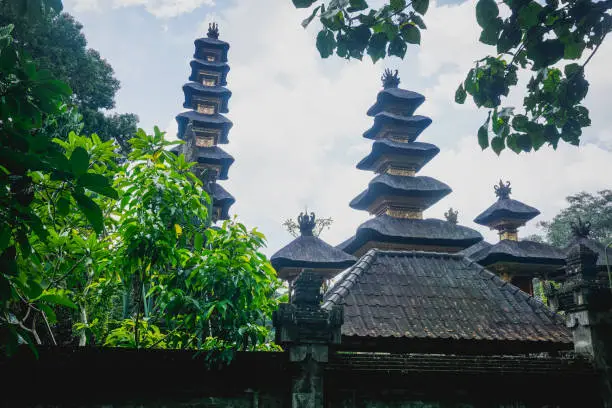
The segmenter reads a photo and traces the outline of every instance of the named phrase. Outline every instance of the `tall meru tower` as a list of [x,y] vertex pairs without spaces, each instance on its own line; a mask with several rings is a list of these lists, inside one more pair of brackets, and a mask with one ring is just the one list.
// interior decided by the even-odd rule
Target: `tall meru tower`
[[377,173],[367,188],[349,204],[354,209],[367,211],[374,217],[359,226],[355,235],[337,247],[350,254],[360,256],[373,248],[388,250],[414,250],[440,252],[457,252],[482,240],[481,234],[474,230],[452,222],[435,219],[423,219],[423,212],[452,191],[449,186],[431,177],[418,176],[417,172],[439,153],[439,148],[432,144],[415,141],[432,122],[430,118],[413,114],[425,100],[423,95],[399,88],[400,79],[396,73],[386,70],[382,78],[383,88],[378,94],[376,103],[367,111],[368,116],[374,117],[374,125],[362,135],[374,141],[370,154],[358,163],[357,168]]
[[195,52],[191,64],[191,74],[188,82],[183,87],[185,99],[183,107],[191,110],[177,114],[178,130],[178,138],[186,142],[180,147],[188,160],[197,162],[195,173],[202,181],[213,202],[212,222],[229,219],[229,208],[235,201],[234,197],[218,184],[218,180],[227,180],[229,168],[235,159],[217,145],[228,143],[228,134],[233,123],[222,114],[228,113],[228,103],[231,93],[226,87],[229,68],[228,57],[229,43],[219,40],[218,24],[210,23],[206,38],[195,39]]

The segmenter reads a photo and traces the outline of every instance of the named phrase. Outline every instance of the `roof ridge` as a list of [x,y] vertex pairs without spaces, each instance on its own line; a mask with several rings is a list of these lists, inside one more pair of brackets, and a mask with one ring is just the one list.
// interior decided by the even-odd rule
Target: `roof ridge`
[[464,255],[457,253],[435,252],[414,250],[387,250],[377,249],[378,254],[382,255],[395,256],[399,256],[409,254],[420,257],[445,258],[455,258],[457,259],[466,258]]
[[366,270],[370,268],[372,264],[377,257],[379,250],[375,248],[368,251],[352,266],[347,270],[342,278],[331,287],[325,295],[323,304],[321,306],[322,309],[329,309],[334,305],[338,305],[340,300],[347,294],[350,288],[355,282],[358,277]]

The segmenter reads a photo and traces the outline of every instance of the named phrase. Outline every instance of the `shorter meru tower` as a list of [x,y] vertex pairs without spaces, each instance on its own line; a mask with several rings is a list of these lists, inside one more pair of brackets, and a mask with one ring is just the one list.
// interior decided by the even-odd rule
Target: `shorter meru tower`
[[227,180],[229,168],[235,159],[217,145],[228,143],[228,134],[233,123],[222,114],[228,113],[228,102],[232,92],[225,87],[229,70],[228,57],[229,43],[219,40],[218,24],[210,23],[206,38],[195,39],[195,52],[191,64],[191,74],[188,82],[183,87],[185,99],[183,107],[191,110],[180,113],[176,118],[178,125],[178,138],[186,142],[181,148],[188,161],[196,161],[195,173],[203,183],[212,200],[212,222],[229,219],[229,208],[235,201],[234,197],[218,184],[218,180]]

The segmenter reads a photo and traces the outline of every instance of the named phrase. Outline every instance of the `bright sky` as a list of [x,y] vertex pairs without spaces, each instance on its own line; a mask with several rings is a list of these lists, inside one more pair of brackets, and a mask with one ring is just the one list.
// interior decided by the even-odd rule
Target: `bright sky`
[[[607,72],[612,63],[612,40],[605,43],[586,69],[591,88],[586,102],[594,125],[586,130],[581,147],[562,145],[556,152],[547,146],[536,153],[516,155],[509,150],[498,157],[490,150],[482,152],[476,142],[476,131],[487,115],[468,102],[463,107],[454,103],[454,91],[475,60],[495,51],[477,41],[480,32],[475,20],[473,2],[432,1],[425,20],[428,27],[422,38],[422,47],[410,46],[404,61],[394,58],[373,65],[370,60],[346,62],[337,58],[322,60],[315,48],[316,25],[305,31],[299,24],[308,12],[295,9],[289,0],[64,0],[65,10],[82,22],[89,44],[111,63],[122,86],[117,96],[117,111],[137,113],[145,131],[157,125],[175,137],[177,128],[174,118],[182,109],[182,85],[187,81],[194,39],[205,35],[208,22],[213,19],[220,24],[221,39],[230,42],[228,88],[233,92],[228,117],[234,122],[229,145],[221,146],[236,158],[224,187],[238,199],[231,212],[250,227],[256,226],[269,237],[269,255],[293,239],[281,226],[284,219],[295,216],[306,207],[323,217],[332,217],[335,222],[321,237],[334,245],[353,235],[358,225],[369,217],[366,212],[351,210],[347,203],[366,187],[373,174],[354,167],[369,151],[372,142],[360,136],[373,122],[364,112],[376,99],[382,71],[387,67],[400,70],[401,87],[425,94],[427,101],[416,113],[432,117],[433,123],[418,140],[438,145],[442,152],[418,174],[435,177],[451,186],[454,192],[426,212],[425,217],[441,218],[449,206],[459,210],[459,223],[480,230],[488,241],[496,242],[496,235],[471,221],[494,201],[493,185],[501,178],[512,181],[513,197],[541,210],[542,214],[519,232],[523,236],[536,232],[535,222],[552,218],[565,204],[565,196],[581,191],[591,192],[612,187],[612,117],[609,102],[612,91],[612,76]],[[520,106],[522,95],[515,91],[508,105]]]

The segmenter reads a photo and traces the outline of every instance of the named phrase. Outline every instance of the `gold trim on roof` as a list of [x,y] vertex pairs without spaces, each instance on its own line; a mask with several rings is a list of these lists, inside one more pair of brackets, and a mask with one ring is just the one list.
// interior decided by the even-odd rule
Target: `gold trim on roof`
[[412,177],[416,175],[416,171],[413,169],[403,167],[399,167],[391,165],[389,165],[386,169],[386,173],[391,175],[404,176],[410,176]]

